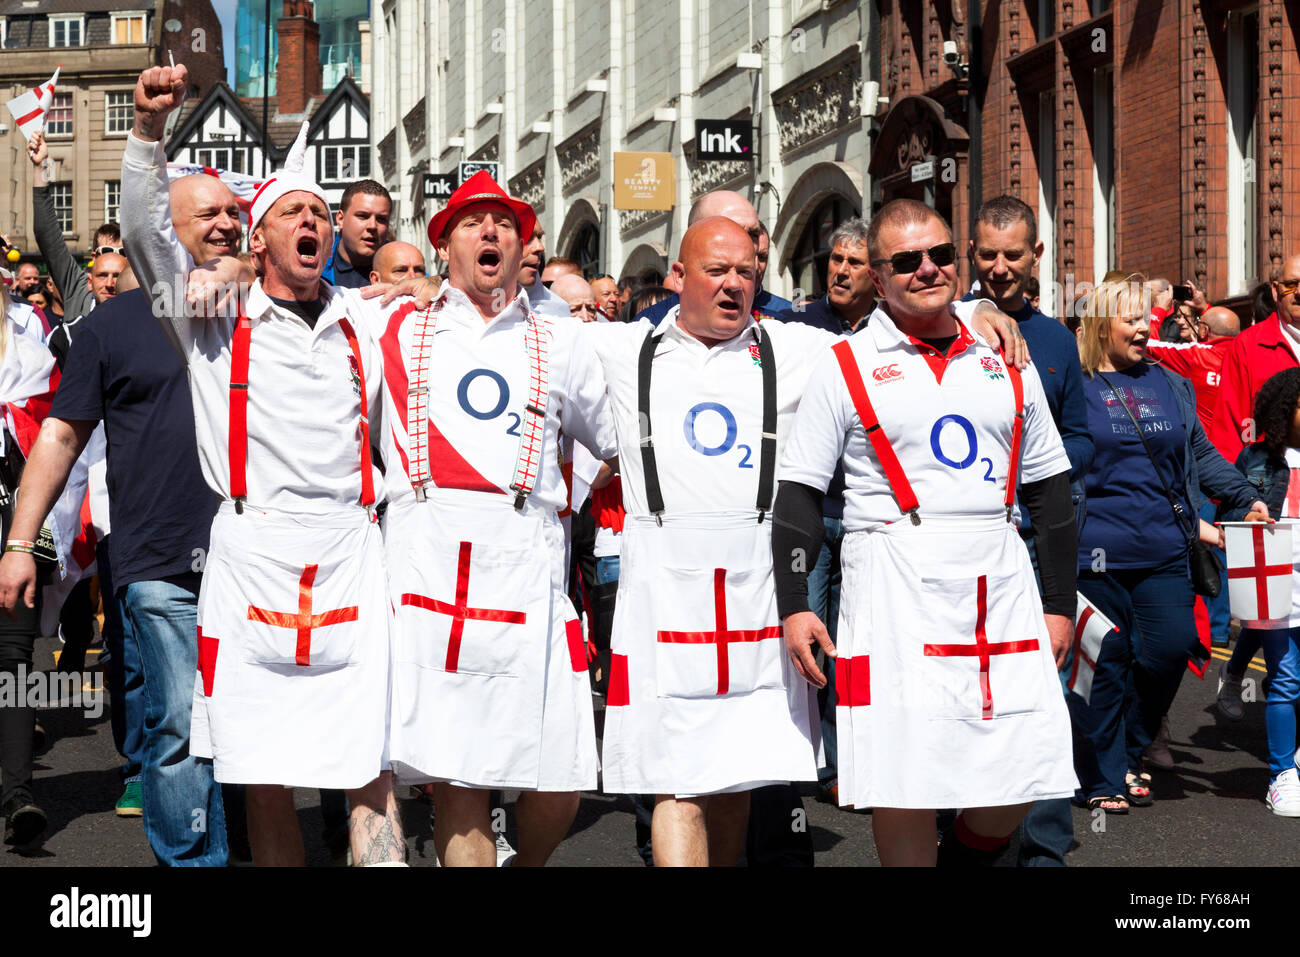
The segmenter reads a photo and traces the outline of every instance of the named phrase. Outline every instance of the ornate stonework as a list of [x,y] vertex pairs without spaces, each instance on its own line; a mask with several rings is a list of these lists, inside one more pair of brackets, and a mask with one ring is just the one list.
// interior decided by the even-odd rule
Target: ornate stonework
[[544,159],[537,162],[509,181],[509,189],[511,194],[522,199],[539,212],[545,208],[545,171],[546,163]]
[[782,156],[806,147],[823,137],[859,122],[859,102],[861,91],[859,60],[853,58],[840,63],[836,69],[813,78],[792,89],[779,90],[780,98],[774,97],[774,106],[777,118]]
[[1075,139],[1075,91],[1073,82],[1068,71],[1062,77],[1061,97],[1062,117],[1060,157],[1062,181],[1060,246],[1062,275],[1070,275],[1077,267],[1075,232],[1076,204],[1075,200],[1076,170]]
[[557,146],[557,155],[560,167],[562,182],[562,191],[567,194],[596,179],[599,173],[600,163],[600,124],[594,123]]
[[471,160],[487,162],[494,162],[499,160],[499,153],[498,138],[494,136],[477,149],[470,157]]
[[1268,6],[1268,19],[1266,61],[1268,80],[1266,98],[1268,133],[1267,227],[1268,275],[1260,278],[1274,279],[1279,275],[1283,262],[1283,18],[1283,4],[1278,0],[1274,0]]
[[740,188],[753,178],[753,161],[698,161],[695,157],[695,146],[693,142],[684,148],[685,155],[691,181],[691,196],[693,200],[709,191],[722,188]]
[[419,102],[403,117],[402,123],[408,143],[409,150],[413,155],[423,149],[426,140],[425,105],[425,98],[421,98]]
[[1208,215],[1207,92],[1208,45],[1206,25],[1199,4],[1194,4],[1192,31],[1192,175],[1192,266],[1198,286],[1204,289],[1208,276]]
[[377,150],[380,167],[384,175],[385,179],[392,180],[396,173],[396,128],[394,128],[377,144]]
[[665,220],[668,215],[669,211],[657,210],[618,210],[620,235],[625,236],[643,229],[653,224],[657,224]]

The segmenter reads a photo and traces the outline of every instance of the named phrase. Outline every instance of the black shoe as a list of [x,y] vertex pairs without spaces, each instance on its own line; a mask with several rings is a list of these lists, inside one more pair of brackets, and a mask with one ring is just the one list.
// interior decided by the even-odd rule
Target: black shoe
[[5,821],[4,836],[4,844],[21,847],[32,842],[45,831],[47,823],[46,815],[34,802],[30,794],[21,793],[16,795],[5,805],[4,812]]

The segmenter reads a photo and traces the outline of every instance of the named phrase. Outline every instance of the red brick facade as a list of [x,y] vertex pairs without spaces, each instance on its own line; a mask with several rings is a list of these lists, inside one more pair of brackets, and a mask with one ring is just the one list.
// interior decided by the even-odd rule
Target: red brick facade
[[[1100,264],[1096,260],[1093,225],[1105,222],[1094,207],[1094,144],[1110,139],[1113,174],[1114,252],[1108,266],[1201,283],[1213,300],[1224,300],[1247,284],[1277,275],[1285,256],[1300,253],[1300,71],[1300,4],[1262,0],[1257,5],[1229,0],[1049,0],[987,0],[981,4],[978,88],[982,91],[980,181],[972,185],[965,152],[953,153],[956,181],[934,180],[934,205],[951,218],[958,243],[968,239],[970,204],[1006,191],[1039,210],[1040,164],[1052,163],[1056,282],[1093,280]],[[918,157],[900,161],[899,144],[915,134],[894,115],[908,97],[927,96],[960,133],[971,133],[963,80],[942,61],[943,41],[954,41],[964,59],[971,60],[966,2],[876,0],[881,24],[880,93],[889,98],[871,167],[877,182],[876,202],[916,192],[903,173]],[[1255,143],[1233,184],[1244,198],[1236,210],[1230,209],[1229,98],[1239,96],[1238,117],[1253,102]],[[1231,226],[1254,234],[1253,250],[1245,238],[1234,248],[1241,261],[1230,290],[1228,235]],[[1050,155],[1043,156],[1040,109],[1053,125]],[[1112,91],[1109,129],[1095,95]]]
[[276,84],[278,113],[295,114],[304,112],[311,97],[322,93],[322,68],[319,51],[320,39],[319,25],[313,20],[313,6],[310,0],[285,0],[283,15],[276,25],[278,44]]

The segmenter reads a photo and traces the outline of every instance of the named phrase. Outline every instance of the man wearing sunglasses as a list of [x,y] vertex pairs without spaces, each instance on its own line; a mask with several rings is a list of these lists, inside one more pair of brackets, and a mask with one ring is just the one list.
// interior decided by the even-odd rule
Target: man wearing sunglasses
[[[881,861],[888,865],[934,865],[936,808],[964,808],[936,855],[940,864],[991,864],[1034,801],[1070,797],[1075,787],[1069,717],[1056,675],[1073,639],[1077,544],[1065,453],[1033,365],[1021,372],[949,311],[957,287],[956,252],[948,226],[933,210],[914,200],[897,200],[880,209],[867,230],[872,280],[884,300],[861,333],[837,344],[812,372],[783,453],[772,540],[778,606],[787,648],[797,672],[818,688],[827,681],[812,659],[813,641],[835,660],[840,804],[874,808],[873,826]],[[807,608],[806,572],[790,555],[817,554],[823,533],[821,499],[841,459],[846,479],[840,627],[835,648],[821,620]],[[1029,558],[1013,524],[1017,479],[1036,532],[1045,599],[1040,603]]]
[[1274,373],[1300,365],[1296,358],[1300,353],[1300,253],[1285,260],[1279,276],[1270,283],[1277,308],[1267,320],[1255,324],[1237,336],[1224,357],[1212,427],[1208,431],[1211,442],[1229,461],[1233,461],[1243,448],[1257,439],[1252,416],[1255,397],[1261,385]]

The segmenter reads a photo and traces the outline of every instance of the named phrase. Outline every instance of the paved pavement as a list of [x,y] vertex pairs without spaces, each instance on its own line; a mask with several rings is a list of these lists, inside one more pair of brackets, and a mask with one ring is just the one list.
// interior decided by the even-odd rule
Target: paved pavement
[[[1205,866],[1300,865],[1300,820],[1274,817],[1262,803],[1267,781],[1262,701],[1247,704],[1245,718],[1239,723],[1225,722],[1213,710],[1218,660],[1204,683],[1188,673],[1170,716],[1176,772],[1154,771],[1155,806],[1095,822],[1084,809],[1073,810],[1078,847],[1068,856],[1070,865]],[[38,760],[35,784],[38,799],[51,821],[41,848],[26,856],[7,848],[0,852],[0,867],[63,866],[152,866],[140,819],[119,819],[112,813],[120,788],[108,714],[91,721],[76,710],[46,711],[42,717],[54,743]],[[584,795],[574,829],[552,859],[555,865],[641,866],[635,849],[632,804],[626,796]],[[804,801],[819,866],[849,866],[877,863],[868,815],[841,811],[806,796]],[[403,801],[411,864],[424,867],[434,864],[427,806],[415,801]],[[331,857],[320,839],[319,797],[315,791],[301,790],[296,794],[311,864],[328,866]],[[51,667],[54,642],[38,645],[37,667]],[[513,794],[506,793],[507,811],[513,816]],[[1257,682],[1264,676],[1261,668],[1249,672]]]

